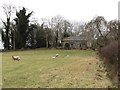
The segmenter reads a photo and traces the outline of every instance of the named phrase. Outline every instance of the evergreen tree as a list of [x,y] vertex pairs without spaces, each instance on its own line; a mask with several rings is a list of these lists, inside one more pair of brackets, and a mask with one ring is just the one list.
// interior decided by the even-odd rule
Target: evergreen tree
[[27,14],[26,15],[26,10],[23,6],[23,9],[18,12],[16,12],[16,14],[17,18],[15,19],[17,27],[16,36],[16,44],[17,48],[26,48],[26,44],[27,38],[30,32],[28,28],[29,28],[29,19],[32,14],[32,12],[31,12]]

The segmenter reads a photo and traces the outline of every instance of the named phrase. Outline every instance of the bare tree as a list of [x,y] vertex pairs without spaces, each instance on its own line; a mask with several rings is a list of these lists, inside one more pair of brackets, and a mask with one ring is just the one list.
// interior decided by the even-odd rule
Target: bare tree
[[62,39],[65,37],[66,37],[70,36],[72,32],[72,28],[73,28],[71,23],[63,17],[59,15],[57,16],[56,16],[52,18],[51,19],[51,29],[53,32],[54,38],[53,36],[54,39],[52,40],[56,41],[53,43],[55,43],[55,47],[59,47],[61,44]]
[[97,43],[96,44],[95,47],[96,45],[101,47],[102,46],[106,45],[108,42],[107,43],[107,38],[106,37],[108,33],[107,22],[104,18],[105,17],[99,16],[98,16],[94,18],[86,25],[86,28],[89,32],[90,34],[88,36],[90,35],[92,37],[90,38],[94,40],[92,41]]
[[40,25],[43,26],[43,30],[45,30],[45,34],[46,42],[46,48],[50,48],[48,47],[53,46],[52,43],[52,38],[53,34],[52,36],[52,30],[51,29],[52,25],[50,21],[50,19],[42,18],[42,22],[44,22]]
[[3,7],[2,7],[4,12],[6,16],[6,21],[4,21],[2,20],[3,23],[5,27],[6,32],[5,43],[5,48],[9,50],[9,34],[10,30],[11,18],[12,14],[14,10],[14,8],[10,3],[9,5],[5,4],[4,3]]
[[108,37],[111,41],[116,40],[118,40],[118,31],[119,21],[117,20],[112,20],[108,22],[108,26],[109,32],[108,34],[110,35],[107,35]]

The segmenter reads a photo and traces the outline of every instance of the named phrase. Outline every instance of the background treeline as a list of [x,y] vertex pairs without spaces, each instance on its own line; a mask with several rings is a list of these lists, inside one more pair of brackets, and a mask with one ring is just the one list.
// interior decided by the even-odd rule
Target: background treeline
[[[4,48],[7,50],[12,49],[16,49],[35,48],[39,48],[43,47],[50,48],[55,48],[62,47],[62,41],[65,37],[74,36],[79,36],[86,39],[87,41],[91,43],[91,48],[94,49],[102,47],[106,45],[107,45],[113,41],[118,40],[118,20],[112,20],[108,22],[107,22],[103,16],[99,16],[95,17],[90,21],[81,23],[82,22],[74,22],[67,20],[63,17],[59,15],[55,16],[50,19],[41,18],[42,22],[40,23],[38,23],[36,19],[31,19],[31,18],[33,15],[33,11],[29,12],[28,13],[28,9],[24,8],[24,7],[20,9],[17,10],[16,8],[11,5],[5,5],[7,4],[3,5],[3,12],[5,13],[6,17],[5,21],[1,18],[2,23],[0,29],[2,32],[2,40],[4,44]],[[15,16],[14,18],[11,16]]]

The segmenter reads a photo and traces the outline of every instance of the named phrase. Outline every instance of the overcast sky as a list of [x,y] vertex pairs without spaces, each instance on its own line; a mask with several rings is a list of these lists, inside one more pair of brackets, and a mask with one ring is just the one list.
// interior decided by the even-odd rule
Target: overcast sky
[[39,20],[42,18],[50,18],[57,15],[60,15],[66,18],[66,19],[78,21],[90,21],[93,17],[98,16],[104,16],[107,21],[113,20],[118,18],[118,1],[120,0],[0,0],[0,18],[4,18],[5,17],[3,13],[2,7],[4,3],[9,4],[11,4],[17,7],[21,7],[23,6],[29,9],[29,11],[34,11],[34,12],[33,16]]

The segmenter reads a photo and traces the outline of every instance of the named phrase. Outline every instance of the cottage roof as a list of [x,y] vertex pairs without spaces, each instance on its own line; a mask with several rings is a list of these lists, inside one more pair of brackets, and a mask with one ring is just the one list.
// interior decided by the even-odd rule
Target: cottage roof
[[85,39],[79,36],[72,36],[70,37],[64,38],[63,41],[78,41],[85,40]]

